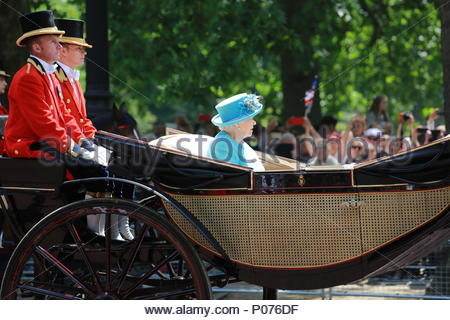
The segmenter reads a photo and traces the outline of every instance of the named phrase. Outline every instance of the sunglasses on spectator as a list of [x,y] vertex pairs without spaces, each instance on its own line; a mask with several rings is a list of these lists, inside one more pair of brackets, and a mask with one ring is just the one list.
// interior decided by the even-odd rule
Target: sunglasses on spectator
[[358,145],[352,145],[351,148],[354,149],[362,150],[363,147]]

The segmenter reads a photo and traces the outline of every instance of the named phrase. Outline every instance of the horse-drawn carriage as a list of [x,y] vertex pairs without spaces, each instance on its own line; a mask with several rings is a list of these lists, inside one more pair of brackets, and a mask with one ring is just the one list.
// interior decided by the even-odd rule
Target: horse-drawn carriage
[[[156,299],[189,298],[208,299],[212,297],[211,288],[238,281],[247,281],[267,288],[306,289],[330,287],[396,269],[425,255],[450,236],[449,192],[450,136],[414,150],[354,166],[310,167],[289,159],[260,154],[265,170],[260,172],[203,157],[211,137],[182,134],[169,135],[148,143],[100,131],[96,137],[97,143],[113,152],[107,168],[114,176],[64,181],[65,168],[63,163],[45,163],[32,159],[0,158],[0,186],[3,223],[11,235],[20,241],[13,252],[4,275],[0,294],[3,299],[31,298],[40,299]],[[96,197],[85,199],[95,184],[105,188]],[[117,192],[117,186],[135,190],[129,199]]]

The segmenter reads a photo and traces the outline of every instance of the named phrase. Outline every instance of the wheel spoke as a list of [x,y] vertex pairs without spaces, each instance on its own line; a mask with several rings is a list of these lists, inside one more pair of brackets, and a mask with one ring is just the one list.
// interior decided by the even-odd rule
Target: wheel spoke
[[135,243],[129,258],[124,268],[123,269],[122,274],[118,282],[118,284],[115,291],[119,292],[128,273],[136,257],[143,240],[145,234],[148,229],[148,225],[145,225],[145,227],[141,229],[141,230],[137,238],[134,239]]
[[85,251],[82,243],[78,233],[74,225],[70,224],[68,227],[69,231],[77,246],[78,251],[79,251],[84,262],[88,269],[90,274],[93,279],[94,280],[97,291],[102,291],[102,289],[98,278],[94,271],[94,270],[90,261]]
[[105,267],[106,273],[106,280],[105,289],[108,293],[111,289],[111,232],[111,214],[106,214],[105,219],[105,249],[106,259],[105,263],[106,263]]
[[65,295],[72,296],[76,296],[85,295],[84,291],[80,288],[63,284],[59,284],[54,282],[51,282],[55,279],[52,279],[52,281],[36,281],[37,280],[27,281],[20,284],[21,285],[30,286],[38,288],[46,288],[42,290],[44,290],[55,291],[60,293],[65,291]]
[[181,257],[178,261],[178,266],[177,275],[179,276],[183,276],[183,271],[184,261]]
[[17,287],[23,290],[30,291],[41,295],[52,296],[56,298],[58,298],[68,300],[82,300],[81,298],[73,296],[66,295],[52,291],[39,288],[31,286],[25,285],[20,285]]
[[169,272],[170,277],[172,277],[172,278],[177,276],[177,275],[173,267],[172,263],[168,263],[167,268],[168,274]]
[[123,293],[123,297],[125,298],[135,289],[144,283],[146,280],[148,278],[156,272],[170,261],[179,255],[179,252],[175,251],[170,255],[168,256],[152,269],[150,270],[142,277],[131,287],[128,289]]
[[65,275],[70,279],[77,285],[85,291],[88,295],[92,296],[94,295],[93,291],[86,286],[68,267],[63,264],[46,250],[40,246],[36,246],[36,252],[49,262],[58,269]]

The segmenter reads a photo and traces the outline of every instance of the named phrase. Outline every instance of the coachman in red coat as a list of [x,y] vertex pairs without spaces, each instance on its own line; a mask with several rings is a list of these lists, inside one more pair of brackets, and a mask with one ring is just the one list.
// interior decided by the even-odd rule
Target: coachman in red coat
[[39,11],[21,17],[20,22],[24,33],[16,42],[18,46],[26,46],[30,54],[27,64],[20,69],[13,77],[8,95],[10,108],[9,115],[5,130],[5,151],[9,157],[38,157],[45,156],[42,151],[29,149],[33,143],[44,141],[53,148],[62,153],[70,153],[77,156],[82,151],[79,145],[85,137],[77,125],[75,120],[66,110],[63,99],[62,90],[54,73],[55,69],[53,64],[59,57],[61,46],[58,38],[65,32],[57,29],[54,23],[52,11]]
[[57,63],[57,68],[56,75],[61,85],[64,101],[68,112],[73,116],[84,135],[89,139],[93,140],[96,130],[91,121],[87,116],[85,100],[79,81],[80,72],[74,68],[84,65],[86,53],[85,48],[93,48],[87,43],[83,37],[83,31],[84,21],[80,20],[66,19],[55,19],[55,23],[59,30],[64,30],[65,34],[59,39],[62,46],[59,60]]

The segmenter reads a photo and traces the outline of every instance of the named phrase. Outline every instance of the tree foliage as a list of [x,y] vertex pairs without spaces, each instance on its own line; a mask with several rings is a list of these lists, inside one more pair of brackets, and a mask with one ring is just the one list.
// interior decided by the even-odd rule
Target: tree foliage
[[[413,110],[417,116],[423,116],[422,111],[428,112],[430,108],[443,107],[442,86],[442,66],[440,46],[440,23],[437,9],[432,1],[407,1],[392,0],[383,2],[371,1],[348,2],[346,6],[338,7],[338,14],[349,24],[336,60],[331,62],[319,50],[316,57],[329,67],[321,69],[322,81],[322,101],[327,110],[333,113],[350,109],[362,111],[366,109],[375,95],[384,94],[390,98],[391,114],[401,111]],[[359,3],[367,3],[362,7]]]
[[[212,111],[212,107],[218,99],[243,91],[257,91],[265,97],[267,106],[266,114],[282,114],[283,93],[292,95],[301,110],[303,93],[308,88],[315,73],[320,77],[320,97],[323,112],[340,115],[344,112],[366,112],[374,95],[385,94],[389,97],[392,115],[399,111],[414,110],[419,117],[424,109],[442,106],[442,73],[440,43],[440,23],[435,1],[375,0],[306,1],[246,0],[237,1],[219,0],[166,0],[144,1],[132,0],[128,1],[110,1],[110,19],[113,72],[121,81],[113,81],[113,89],[122,99],[134,101],[143,110],[150,110],[163,120],[169,120],[176,113],[185,113],[192,116],[201,111]],[[302,77],[307,80],[294,92],[283,92],[283,80],[296,81]],[[288,63],[291,78],[282,77],[282,59],[292,59]],[[291,114],[297,111],[290,109]]]
[[84,0],[29,0],[32,11],[45,10],[51,9],[53,11],[56,18],[62,18],[79,19],[84,16]]
[[121,79],[126,79],[127,86],[123,86],[122,81],[113,81],[113,86],[124,98],[132,87],[136,97],[161,118],[166,121],[173,117],[174,112],[183,112],[191,115],[199,112],[210,111],[218,98],[245,91],[258,91],[270,101],[280,100],[279,94],[281,89],[277,53],[283,41],[283,14],[273,1],[264,0],[240,1],[190,1],[156,0],[151,2],[133,1],[110,1],[110,12],[112,56],[114,73]]
[[[320,102],[322,113],[333,114],[339,118],[354,112],[366,112],[374,96],[384,94],[389,96],[391,117],[400,111],[413,110],[416,116],[424,116],[432,108],[443,106],[439,7],[444,2],[433,0],[341,0],[335,1],[319,0],[108,0],[109,10],[111,87],[116,100],[127,102],[136,113],[155,115],[150,120],[171,121],[178,113],[184,113],[192,119],[200,112],[213,112],[213,107],[218,100],[236,93],[254,91],[264,96],[266,106],[262,118],[272,115],[302,115],[304,91],[310,87],[313,76],[317,74],[320,78]],[[32,10],[52,8],[58,17],[84,18],[84,0],[28,0]]]

